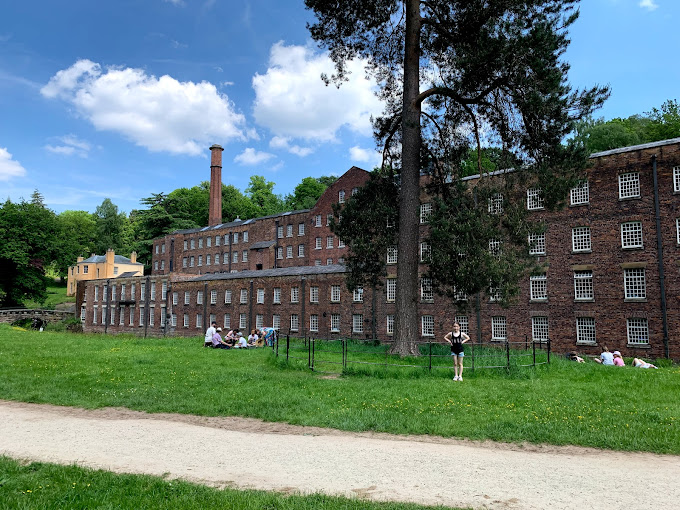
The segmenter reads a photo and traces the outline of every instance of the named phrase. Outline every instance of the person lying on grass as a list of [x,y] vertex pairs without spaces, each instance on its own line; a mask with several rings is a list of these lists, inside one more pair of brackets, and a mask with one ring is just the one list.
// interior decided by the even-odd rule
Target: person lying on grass
[[648,368],[657,369],[659,368],[654,365],[643,360],[638,358],[634,358],[633,361],[633,366],[636,367],[650,369]]

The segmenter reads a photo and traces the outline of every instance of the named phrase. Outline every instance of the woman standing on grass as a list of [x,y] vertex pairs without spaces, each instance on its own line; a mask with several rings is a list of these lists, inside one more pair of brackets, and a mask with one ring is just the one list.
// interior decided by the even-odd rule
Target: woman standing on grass
[[452,332],[447,333],[444,338],[451,346],[451,354],[453,358],[454,368],[454,381],[462,381],[464,351],[463,344],[471,339],[466,333],[461,331],[459,323],[455,322],[454,323]]

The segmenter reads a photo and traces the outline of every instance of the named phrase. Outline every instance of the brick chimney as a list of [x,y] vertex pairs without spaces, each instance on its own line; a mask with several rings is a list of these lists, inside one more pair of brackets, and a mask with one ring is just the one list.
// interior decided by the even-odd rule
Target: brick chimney
[[137,255],[136,251],[132,251],[130,255],[130,260],[132,264],[136,263],[137,261]]
[[210,147],[211,153],[211,167],[210,190],[209,213],[209,226],[214,226],[222,223],[222,182],[221,178],[222,160],[222,152],[224,149],[219,145],[215,144]]

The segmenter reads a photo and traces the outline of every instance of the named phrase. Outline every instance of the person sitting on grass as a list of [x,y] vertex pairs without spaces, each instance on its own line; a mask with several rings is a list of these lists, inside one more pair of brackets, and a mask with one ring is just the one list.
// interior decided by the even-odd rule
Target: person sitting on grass
[[258,333],[256,329],[252,329],[250,336],[249,334],[247,345],[248,343],[248,347],[256,347],[259,339],[259,337]]
[[236,329],[232,330],[229,331],[225,337],[226,342],[230,347],[234,347],[236,345],[238,338],[239,331],[237,327]]
[[613,362],[615,366],[625,366],[625,363],[619,351],[615,351],[611,354],[613,354]]
[[214,348],[223,349],[230,349],[231,347],[222,339],[220,334],[222,330],[219,326],[216,330],[215,334],[212,336],[212,340],[211,340],[213,349]]
[[216,323],[214,320],[206,331],[204,341],[204,347],[209,347],[213,346],[212,339],[212,338],[216,331]]
[[235,348],[248,348],[248,344],[246,339],[243,335],[242,333],[238,333]]
[[614,364],[614,358],[613,354],[609,352],[608,348],[604,345],[604,350],[601,354],[599,358],[595,358],[594,361],[601,364],[606,365],[613,366]]
[[636,367],[650,369],[659,369],[654,364],[648,363],[643,360],[638,358],[634,358],[633,361],[633,366]]

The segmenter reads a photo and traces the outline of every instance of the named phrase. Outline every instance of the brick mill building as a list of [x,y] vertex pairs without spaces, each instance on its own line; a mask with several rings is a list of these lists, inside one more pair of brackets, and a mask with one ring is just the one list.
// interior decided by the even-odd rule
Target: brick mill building
[[[506,309],[487,297],[470,297],[467,312],[459,311],[448,299],[432,294],[430,283],[422,277],[419,307],[421,320],[420,341],[440,340],[456,318],[475,341],[544,341],[550,337],[554,350],[599,353],[602,344],[632,356],[680,358],[680,138],[592,154],[586,182],[571,191],[566,207],[558,211],[543,210],[539,193],[528,189],[526,202],[531,214],[546,222],[545,233],[532,240],[531,252],[545,269],[545,273],[526,277],[518,301]],[[367,172],[353,166],[325,191],[312,209],[221,223],[221,146],[212,146],[210,224],[203,228],[177,231],[154,241],[150,276],[92,280],[78,286],[78,299],[85,330],[110,333],[127,332],[156,336],[171,335],[192,336],[201,335],[213,319],[223,328],[272,326],[299,336],[373,338],[389,342],[393,333],[397,251],[386,254],[388,264],[385,286],[349,292],[344,283],[346,246],[329,230],[333,203],[344,201],[369,178]],[[429,205],[425,197],[421,206],[421,234],[426,234]],[[421,243],[421,254],[427,253],[427,245]]]

